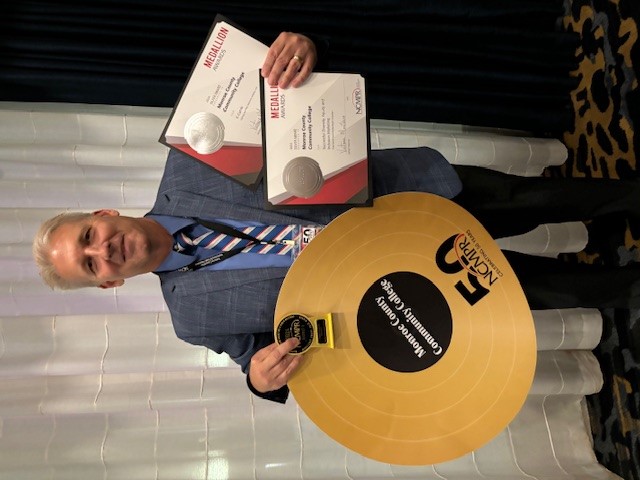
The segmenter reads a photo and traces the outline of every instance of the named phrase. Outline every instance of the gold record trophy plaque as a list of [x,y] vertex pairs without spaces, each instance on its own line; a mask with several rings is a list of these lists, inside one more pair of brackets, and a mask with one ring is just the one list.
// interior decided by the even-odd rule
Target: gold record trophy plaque
[[536,340],[531,312],[517,278],[494,240],[474,217],[451,201],[431,194],[410,192],[377,197],[372,208],[352,209],[333,220],[300,254],[286,276],[276,306],[274,328],[276,332],[282,320],[293,315],[332,319],[332,348],[309,348],[288,386],[306,415],[325,433],[344,446],[371,459],[398,465],[427,465],[451,460],[482,447],[504,429],[522,407],[532,383],[536,360]]

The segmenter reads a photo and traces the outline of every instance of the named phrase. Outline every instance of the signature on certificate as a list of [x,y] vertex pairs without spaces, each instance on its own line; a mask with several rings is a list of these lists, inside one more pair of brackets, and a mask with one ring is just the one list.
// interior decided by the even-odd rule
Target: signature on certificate
[[254,109],[254,119],[248,122],[249,128],[257,133],[261,133],[262,126],[261,119],[261,108],[256,108],[258,109]]
[[346,116],[343,114],[338,122],[338,127],[335,132],[335,149],[338,153],[343,154],[348,153],[347,128]]

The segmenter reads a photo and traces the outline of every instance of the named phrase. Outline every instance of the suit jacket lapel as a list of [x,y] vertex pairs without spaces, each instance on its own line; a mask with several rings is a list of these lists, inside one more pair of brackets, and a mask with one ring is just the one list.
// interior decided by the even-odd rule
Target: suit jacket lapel
[[173,191],[159,197],[151,213],[202,218],[210,220],[217,218],[227,218],[237,220],[245,220],[261,222],[270,224],[295,223],[304,223],[305,221],[299,218],[279,212],[271,211],[235,204],[185,191]]
[[[166,290],[169,295],[200,295],[217,291],[241,287],[247,283],[247,270],[222,270],[214,271],[200,270],[193,272],[167,272],[158,274],[161,280],[163,290]],[[251,270],[250,277],[252,281],[259,281],[282,280],[287,272],[287,268],[256,268]]]

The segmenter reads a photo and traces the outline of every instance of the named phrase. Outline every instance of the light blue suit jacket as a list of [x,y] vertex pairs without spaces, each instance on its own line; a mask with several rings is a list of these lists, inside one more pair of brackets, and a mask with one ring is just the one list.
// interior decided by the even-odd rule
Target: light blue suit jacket
[[[226,352],[247,372],[250,359],[257,350],[273,342],[273,314],[280,287],[287,272],[287,268],[256,268],[248,270],[197,271],[159,273],[161,287],[177,336],[190,343],[205,346],[219,353]],[[155,204],[149,213],[207,219],[222,218],[257,221],[267,223],[328,223],[347,208],[341,207],[299,208],[276,211],[265,210],[263,184],[253,191],[221,175],[208,166],[173,149],[169,154]],[[447,160],[436,151],[428,148],[371,151],[373,197],[401,191],[424,191],[451,198],[461,191],[460,180]]]

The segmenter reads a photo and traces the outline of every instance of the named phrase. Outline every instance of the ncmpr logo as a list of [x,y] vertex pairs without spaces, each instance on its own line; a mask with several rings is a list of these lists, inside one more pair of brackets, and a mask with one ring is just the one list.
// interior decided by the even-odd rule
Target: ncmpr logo
[[360,115],[362,114],[362,104],[363,106],[362,92],[359,86],[354,89],[354,90],[352,94],[352,98],[353,104],[355,108],[355,114]]
[[446,274],[458,274],[466,270],[466,278],[462,278],[456,282],[455,288],[470,305],[474,305],[488,294],[491,288],[503,274],[493,262],[475,239],[471,232],[467,231],[466,233],[455,234],[445,240],[438,249],[436,253],[436,264],[441,271]]

